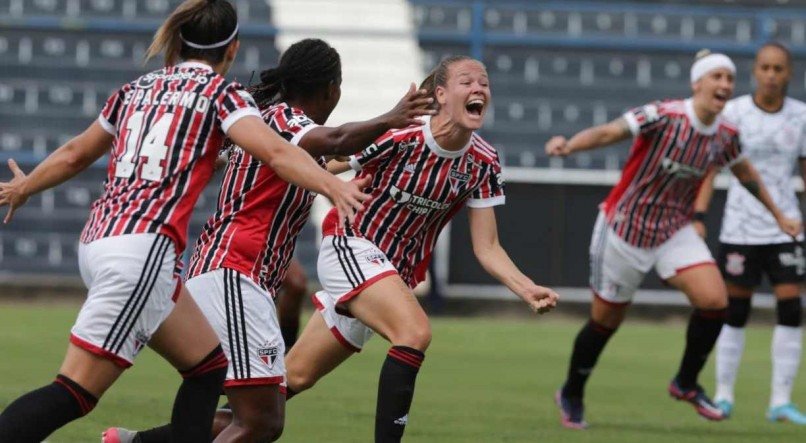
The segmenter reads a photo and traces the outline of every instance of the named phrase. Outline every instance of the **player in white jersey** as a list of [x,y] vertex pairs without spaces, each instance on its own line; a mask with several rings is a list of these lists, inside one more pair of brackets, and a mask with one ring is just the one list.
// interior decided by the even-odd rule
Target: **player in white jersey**
[[[770,280],[777,302],[777,321],[772,340],[772,387],[767,417],[774,421],[788,421],[806,426],[806,417],[791,401],[793,383],[798,371],[802,347],[802,308],[800,295],[806,267],[803,250],[803,234],[794,238],[782,231],[767,210],[740,185],[736,179],[731,178],[719,239],[718,263],[727,284],[729,299],[728,317],[719,337],[716,354],[717,405],[728,415],[732,412],[734,401],[734,388],[745,340],[745,326],[749,317],[752,294],[764,275]],[[743,152],[757,168],[774,201],[787,217],[801,219],[798,199],[792,184],[792,171],[799,163],[802,175],[806,178],[806,103],[785,96],[791,76],[791,56],[787,48],[777,43],[768,43],[757,52],[753,72],[757,86],[753,94],[738,97],[727,104],[723,114],[739,128]],[[701,234],[705,234],[704,217],[713,189],[713,174],[701,190],[696,207],[699,221],[695,223]]]

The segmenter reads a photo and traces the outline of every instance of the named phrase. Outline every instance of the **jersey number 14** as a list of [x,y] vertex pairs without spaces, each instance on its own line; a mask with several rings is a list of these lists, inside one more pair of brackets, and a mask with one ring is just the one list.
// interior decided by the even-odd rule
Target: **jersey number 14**
[[140,178],[150,181],[156,181],[162,179],[164,168],[160,163],[167,157],[168,149],[165,142],[175,114],[171,113],[163,114],[152,126],[144,137],[141,134],[145,118],[145,113],[141,111],[132,114],[126,123],[127,135],[125,146],[125,151],[121,157],[116,163],[115,177],[127,178],[133,175],[136,167],[135,158],[139,146],[139,157],[145,157],[146,161],[140,172]]

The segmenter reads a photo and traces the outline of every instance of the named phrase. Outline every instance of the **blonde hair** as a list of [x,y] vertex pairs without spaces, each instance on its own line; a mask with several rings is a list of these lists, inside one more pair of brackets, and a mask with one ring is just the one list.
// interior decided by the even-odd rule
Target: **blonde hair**
[[213,49],[195,49],[183,44],[183,38],[188,39],[198,44],[207,44],[220,41],[226,38],[235,31],[237,24],[237,14],[234,8],[227,0],[184,0],[163,23],[156,32],[145,56],[145,62],[163,52],[166,66],[174,66],[179,59],[194,58],[201,58],[216,63],[221,61],[228,45]]

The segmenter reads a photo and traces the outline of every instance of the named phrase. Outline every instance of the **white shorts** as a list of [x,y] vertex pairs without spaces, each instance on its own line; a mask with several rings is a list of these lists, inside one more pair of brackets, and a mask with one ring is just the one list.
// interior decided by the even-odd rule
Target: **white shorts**
[[151,336],[172,311],[175,299],[182,286],[175,274],[176,260],[175,245],[169,237],[159,234],[130,234],[99,239],[86,244],[80,242],[78,254],[81,277],[88,289],[88,296],[71,331],[71,343],[94,354],[107,358],[123,368],[131,366],[136,356]]
[[343,303],[356,296],[367,287],[380,279],[399,274],[384,253],[370,241],[359,237],[337,236],[330,235],[323,238],[318,258],[317,266],[318,276],[323,289],[331,296],[335,298],[336,304]]
[[374,333],[371,329],[341,309],[340,304],[350,300],[376,281],[392,275],[398,275],[397,271],[382,251],[370,241],[359,237],[337,236],[330,235],[323,238],[317,264],[319,280],[323,288],[312,297],[314,303],[337,340],[350,350],[358,352]]
[[234,270],[222,268],[199,275],[186,281],[185,285],[193,298],[204,314],[221,341],[222,347],[229,361],[229,366],[224,387],[285,384],[285,371],[284,358],[285,348],[280,329],[275,304],[269,293],[248,277]]
[[596,296],[609,303],[624,304],[631,302],[634,294],[640,285],[646,273],[653,267],[661,279],[666,280],[686,269],[705,264],[716,264],[706,244],[690,224],[682,228],[660,246],[653,248],[639,248],[629,244],[617,235],[608,224],[604,213],[600,212],[595,223],[590,248],[590,285]]
[[346,348],[354,352],[360,352],[367,341],[373,336],[374,332],[367,326],[357,319],[342,312],[338,312],[336,308],[336,298],[331,296],[325,291],[319,291],[312,296],[312,301],[323,317],[328,327],[336,339]]

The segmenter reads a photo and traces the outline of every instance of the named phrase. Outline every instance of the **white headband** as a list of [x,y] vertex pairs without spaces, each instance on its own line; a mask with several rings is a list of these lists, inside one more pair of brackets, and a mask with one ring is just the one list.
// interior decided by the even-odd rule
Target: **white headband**
[[714,54],[710,54],[694,62],[691,68],[690,77],[690,82],[694,83],[704,76],[706,74],[714,69],[723,68],[727,69],[734,75],[736,71],[736,67],[730,58],[724,54],[716,53]]
[[224,40],[216,43],[206,45],[202,45],[188,41],[180,32],[180,38],[184,43],[192,48],[199,49],[213,49],[224,46],[230,43],[234,39],[237,34],[239,30],[239,26],[237,23],[234,30],[230,36]]

